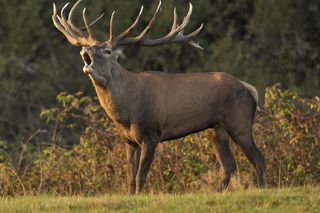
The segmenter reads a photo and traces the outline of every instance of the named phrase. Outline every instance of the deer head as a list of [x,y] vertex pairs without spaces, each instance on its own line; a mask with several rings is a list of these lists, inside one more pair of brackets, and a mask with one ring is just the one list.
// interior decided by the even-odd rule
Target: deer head
[[96,19],[93,23],[89,24],[86,17],[86,8],[83,9],[83,20],[85,25],[86,33],[74,25],[72,21],[73,14],[81,1],[82,0],[78,0],[71,9],[67,19],[64,11],[69,6],[69,2],[62,8],[60,16],[57,14],[57,10],[55,4],[53,4],[53,14],[52,19],[56,28],[63,33],[69,42],[73,45],[83,47],[80,53],[84,62],[83,71],[90,75],[96,75],[96,77],[105,77],[112,68],[113,64],[117,62],[118,57],[126,46],[137,45],[149,47],[162,45],[172,43],[179,43],[186,42],[194,47],[202,49],[200,45],[191,39],[198,34],[203,27],[203,24],[193,32],[185,36],[183,32],[190,20],[193,8],[191,3],[189,3],[189,10],[187,14],[184,18],[181,24],[178,24],[178,18],[175,8],[174,11],[173,23],[170,32],[164,37],[156,39],[145,39],[144,36],[150,31],[161,11],[161,1],[160,1],[152,18],[148,24],[138,36],[128,37],[138,24],[141,15],[143,11],[143,5],[137,17],[131,26],[119,35],[115,36],[113,34],[113,21],[115,12],[112,13],[110,20],[109,38],[105,41],[99,41],[95,39],[92,31],[91,26],[102,17],[102,15]]

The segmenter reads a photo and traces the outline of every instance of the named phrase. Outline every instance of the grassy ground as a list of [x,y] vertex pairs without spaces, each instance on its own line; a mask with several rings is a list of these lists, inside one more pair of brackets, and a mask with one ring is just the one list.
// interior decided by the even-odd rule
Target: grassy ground
[[213,193],[201,194],[186,194],[178,195],[166,194],[150,195],[148,194],[135,196],[119,195],[107,195],[99,197],[70,197],[46,196],[30,197],[8,198],[0,198],[0,212],[4,212],[8,213],[13,212],[89,212],[274,212],[320,212],[320,187],[302,187],[298,188],[276,189],[255,190],[251,190],[227,192],[222,194]]

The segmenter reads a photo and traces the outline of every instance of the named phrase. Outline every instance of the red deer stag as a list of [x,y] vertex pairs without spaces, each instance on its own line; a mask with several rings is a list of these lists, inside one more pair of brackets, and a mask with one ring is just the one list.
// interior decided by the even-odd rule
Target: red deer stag
[[246,156],[253,165],[257,176],[259,188],[265,185],[264,176],[264,162],[261,154],[254,142],[252,135],[252,125],[257,107],[258,95],[255,87],[243,82],[228,74],[220,72],[184,74],[170,74],[152,71],[136,73],[129,72],[118,63],[117,59],[124,47],[131,45],[138,45],[150,47],[172,43],[181,43],[185,42],[196,48],[201,48],[199,44],[191,40],[201,31],[203,25],[188,35],[184,35],[183,31],[189,22],[193,7],[190,2],[189,10],[182,23],[178,25],[176,9],[174,13],[172,28],[166,36],[156,39],[148,39],[144,38],[155,22],[161,10],[161,0],[151,20],[142,32],[137,37],[128,37],[137,25],[143,10],[143,5],[140,12],[132,25],[118,36],[114,36],[112,32],[114,13],[113,11],[110,21],[110,35],[108,40],[101,42],[96,40],[86,17],[86,7],[83,11],[83,18],[87,34],[72,24],[72,17],[75,10],[81,1],[79,0],[73,5],[67,19],[65,13],[68,3],[63,7],[59,16],[54,4],[52,18],[55,26],[67,39],[72,45],[82,47],[81,54],[84,64],[83,71],[90,77],[100,102],[109,117],[117,124],[125,143],[128,167],[127,173],[130,193],[141,192],[154,157],[157,145],[161,142],[178,138],[210,128],[214,130],[214,150],[221,167],[223,176],[219,190],[227,189],[232,174],[236,168],[235,161],[229,146],[229,136],[244,152]]

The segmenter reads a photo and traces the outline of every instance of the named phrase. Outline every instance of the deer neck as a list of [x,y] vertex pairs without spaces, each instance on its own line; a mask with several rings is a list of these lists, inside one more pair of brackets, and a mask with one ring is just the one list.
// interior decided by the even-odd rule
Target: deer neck
[[104,77],[106,84],[104,85],[96,81],[91,77],[94,86],[99,100],[101,105],[104,109],[109,117],[115,122],[120,124],[128,128],[130,124],[130,116],[132,112],[129,110],[133,107],[127,107],[132,105],[134,102],[131,97],[137,97],[136,94],[138,94],[136,83],[137,83],[137,75],[126,70],[118,63],[114,62],[111,67],[111,69],[107,76]]

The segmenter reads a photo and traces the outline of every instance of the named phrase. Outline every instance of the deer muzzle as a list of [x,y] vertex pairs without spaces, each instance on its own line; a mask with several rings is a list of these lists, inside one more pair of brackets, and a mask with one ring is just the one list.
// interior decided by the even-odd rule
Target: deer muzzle
[[84,63],[83,72],[87,74],[91,74],[93,71],[93,59],[92,55],[94,50],[90,48],[84,47],[83,47],[80,53],[81,56]]

